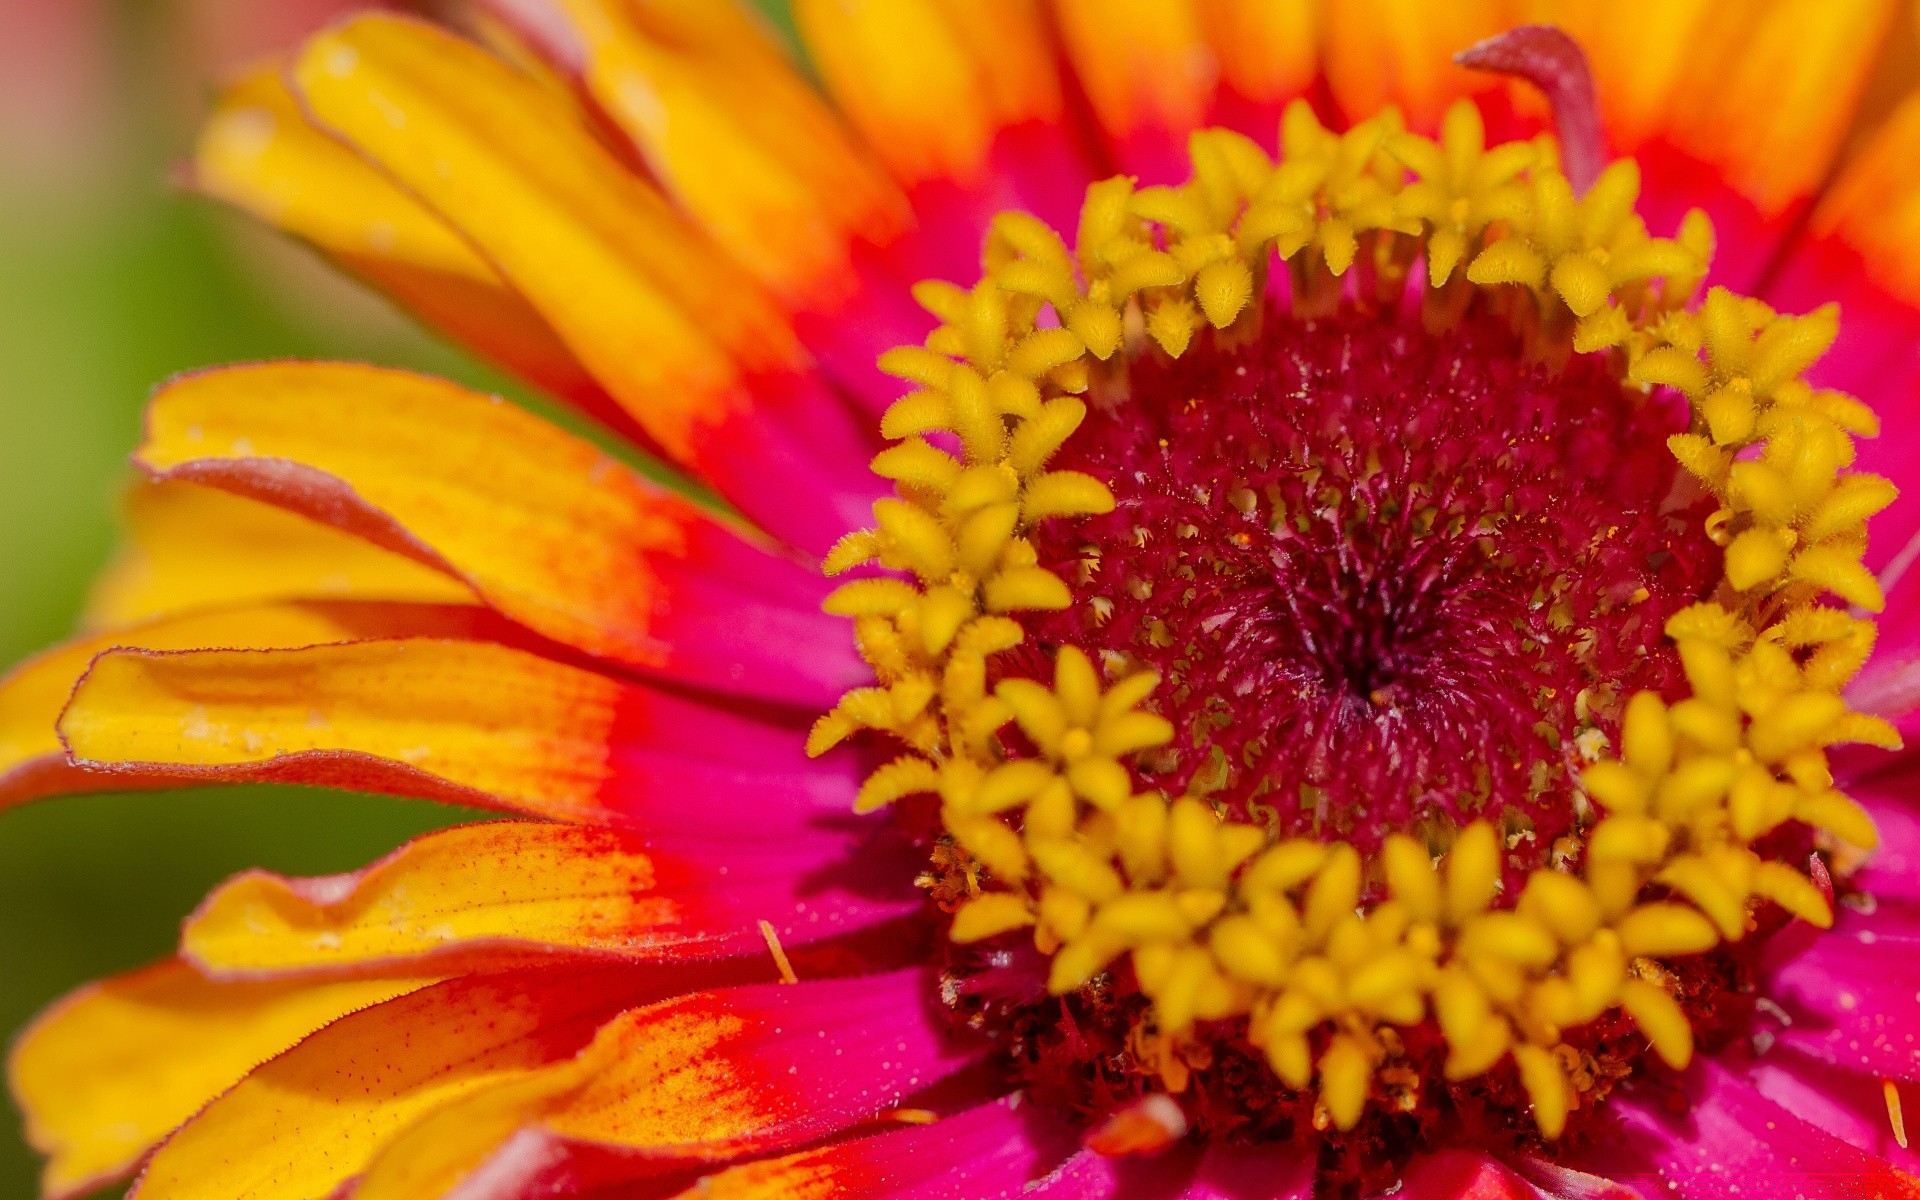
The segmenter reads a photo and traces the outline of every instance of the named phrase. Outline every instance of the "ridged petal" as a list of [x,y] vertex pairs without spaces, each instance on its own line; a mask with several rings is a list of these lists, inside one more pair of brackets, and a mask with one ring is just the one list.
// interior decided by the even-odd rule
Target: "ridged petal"
[[[1616,88],[1633,96],[1637,114],[1612,133],[1613,151],[1638,157],[1645,178],[1640,210],[1654,232],[1667,233],[1691,207],[1702,207],[1716,224],[1715,277],[1736,289],[1756,286],[1834,168],[1897,8],[1894,0],[1739,0],[1708,6],[1696,18],[1689,3],[1670,9],[1650,0],[1644,39],[1602,41],[1612,49],[1595,60],[1602,111],[1615,112],[1609,95]],[[1592,20],[1636,30],[1639,17],[1602,4]],[[1645,54],[1639,46],[1670,44],[1675,35],[1683,48],[1677,59],[1664,49]]]
[[603,390],[542,317],[452,227],[333,137],[312,125],[275,66],[249,72],[222,94],[201,131],[188,179],[196,189],[305,240],[418,315],[423,321],[521,378],[568,400],[622,432],[639,433],[639,427]]
[[1664,131],[1672,118],[1671,97],[1694,56],[1700,20],[1712,5],[1712,0],[1556,0],[1547,6],[1546,16],[1573,36],[1584,51],[1595,80],[1602,125],[1611,150],[1627,156]]
[[344,599],[447,604],[478,603],[471,589],[440,571],[274,505],[186,482],[139,482],[130,489],[123,506],[124,543],[95,584],[84,619],[90,628],[105,629],[205,608],[278,601]]
[[128,1174],[148,1150],[255,1066],[344,1015],[427,985],[428,979],[389,979],[331,983],[291,982],[212,983],[182,963],[170,961],[85,987],[38,1017],[15,1041],[7,1066],[12,1093],[26,1117],[28,1140],[48,1158],[41,1178],[45,1196],[75,1197]]
[[[210,610],[159,619],[76,639],[31,657],[0,679],[0,808],[55,794],[143,782],[90,775],[70,765],[55,726],[79,679],[97,656],[119,646],[173,651],[213,646],[266,649],[418,635],[466,636],[491,632],[484,627],[506,625],[485,610],[470,606],[456,607],[339,601],[273,604]],[[145,782],[145,786],[166,786],[165,776]]]
[[1411,1161],[1403,1173],[1401,1195],[1407,1200],[1537,1200],[1541,1194],[1511,1169],[1483,1153],[1467,1150],[1452,1150],[1426,1155]]
[[1316,78],[1319,14],[1309,0],[1052,0],[1066,51],[1089,102],[1100,135],[1117,167],[1150,183],[1183,183],[1190,174],[1188,135],[1202,126],[1221,125],[1243,132],[1271,150],[1280,114],[1287,102],[1307,92]]
[[1055,1117],[1003,1101],[923,1126],[738,1167],[710,1176],[682,1194],[680,1200],[1010,1200],[1042,1187],[1072,1147],[1069,1132]]
[[1864,807],[1873,819],[1881,844],[1853,878],[1860,889],[1882,899],[1920,903],[1920,759],[1910,754],[1857,781],[1841,785]]
[[[1437,128],[1447,107],[1458,98],[1475,97],[1486,101],[1512,86],[1497,77],[1453,65],[1453,54],[1524,21],[1522,6],[1509,0],[1467,0],[1463,3],[1433,4],[1423,0],[1343,0],[1320,7],[1325,21],[1321,68],[1336,104],[1349,123],[1365,120],[1389,104],[1399,107],[1409,127],[1428,133]],[[1505,106],[1503,95],[1492,104],[1497,111]]]
[[795,0],[794,16],[811,56],[836,103],[901,182],[910,187],[938,179],[976,184],[986,171],[992,142],[1001,128],[1025,122],[1058,120],[1061,103],[1059,86],[1044,48],[1044,36],[1033,4],[1006,0],[980,5],[979,24],[998,28],[995,52],[969,38],[955,6],[936,0]]
[[309,1200],[327,1196],[410,1123],[441,1105],[570,1058],[590,1042],[600,1026],[628,1008],[657,999],[666,980],[627,970],[529,972],[448,980],[339,1019],[253,1071],[190,1121],[155,1153],[133,1194],[144,1200],[249,1196],[255,1200]]
[[[1915,594],[1912,565],[1920,547],[1920,415],[1920,92],[1910,95],[1866,141],[1826,190],[1786,263],[1768,289],[1767,298],[1788,311],[1803,311],[1832,299],[1841,305],[1842,320],[1836,344],[1810,374],[1815,383],[1854,393],[1873,406],[1883,421],[1880,436],[1859,441],[1859,468],[1887,475],[1902,495],[1872,522],[1868,563],[1880,570],[1904,560],[1909,593]],[[1906,632],[1909,645],[1883,640],[1879,666],[1884,666],[1887,650],[1912,650],[1911,642],[1920,640],[1920,613],[1891,595],[1888,633]]]
[[1076,1154],[1046,1178],[1022,1194],[1034,1200],[1240,1200],[1257,1195],[1265,1200],[1312,1200],[1314,1167],[1311,1153],[1292,1143],[1255,1145],[1217,1144],[1204,1148],[1185,1143],[1151,1156],[1108,1157],[1086,1149]]
[[[1067,53],[1093,109],[1100,132],[1123,169],[1140,173],[1148,183],[1181,183],[1191,170],[1186,164],[1186,135],[1203,124],[1219,82],[1219,63],[1203,32],[1196,0],[1054,0]],[[1269,142],[1272,130],[1261,131]]]
[[[445,800],[582,823],[774,841],[849,811],[852,790],[846,767],[805,759],[800,734],[490,642],[418,639],[277,651],[117,652],[96,661],[61,718],[60,732],[76,758],[95,770],[172,779],[301,782]],[[710,802],[724,802],[735,821],[716,828]]]
[[1920,1024],[1915,1021],[1916,1006],[1920,1006],[1920,916],[1896,901],[1886,900],[1866,914],[1842,906],[1832,930],[1812,940],[1808,947],[1774,970],[1766,990],[1793,1018],[1772,1035],[1782,1044],[1852,1072],[1920,1082]]
[[574,1061],[548,1069],[545,1086],[515,1088],[517,1095],[484,1094],[442,1108],[410,1129],[374,1162],[355,1200],[433,1200],[468,1179],[460,1194],[526,1194],[543,1190],[528,1178],[502,1190],[502,1170],[488,1161],[515,1136],[544,1140],[597,1160],[596,1186],[666,1175],[691,1163],[721,1161],[807,1142],[883,1115],[908,1097],[943,1080],[970,1060],[952,1048],[925,1009],[934,981],[929,973],[918,970],[887,975],[708,992],[629,1013],[607,1025]]
[[456,576],[501,612],[543,634],[596,655],[717,689],[812,704],[826,704],[862,675],[842,622],[817,611],[824,589],[806,568],[750,544],[684,499],[654,487],[598,449],[511,405],[423,375],[351,364],[276,363],[212,370],[178,378],[154,396],[136,461],[153,476],[218,486],[319,519]]
[[[219,887],[184,925],[181,953],[207,971],[226,973],[364,969],[370,964],[415,963],[413,969],[453,975],[456,964],[487,970],[567,956],[669,961],[768,953],[760,922],[769,922],[785,945],[800,945],[917,912],[911,860],[881,859],[882,872],[847,838],[835,833],[797,834],[774,844],[744,845],[721,850],[593,827],[503,821],[451,829],[419,837],[381,862],[353,874],[299,880],[252,870]],[[830,886],[809,877],[834,867]]]
[[818,553],[859,516],[866,496],[863,440],[835,397],[811,373],[811,363],[777,307],[598,141],[561,100],[484,51],[423,22],[369,13],[334,28],[308,43],[293,73],[297,90],[316,119],[382,168],[465,236],[546,319],[605,388],[679,461],[686,463],[770,531]]
[[908,192],[921,229],[908,254],[917,276],[961,280],[977,276],[980,239],[994,213],[1011,207],[1029,211],[1059,228],[1071,228],[1087,186],[1097,175],[1070,123],[1041,0],[797,0],[793,12],[804,42],[831,98]]
[[1771,1200],[1775,1197],[1803,1200],[1909,1200],[1920,1195],[1920,1181],[1874,1156],[1832,1136],[1776,1104],[1724,1068],[1708,1060],[1697,1063],[1686,1080],[1685,1115],[1673,1115],[1663,1099],[1617,1094],[1609,1100],[1624,1130],[1631,1151],[1646,1159],[1658,1174],[1655,1178],[1620,1175],[1644,1195],[1670,1195],[1677,1200],[1723,1200],[1737,1184],[1741,1195]]
[[[1888,1109],[1884,1081],[1836,1069],[1829,1064],[1777,1045],[1747,1067],[1745,1074],[1754,1087],[1768,1099],[1837,1138],[1885,1160],[1910,1174],[1920,1174],[1920,1153],[1914,1148],[1901,1146]],[[1910,1101],[1920,1090],[1909,1084],[1901,1088],[1904,1101]]]
[[709,235],[790,309],[835,311],[855,289],[853,242],[887,245],[906,231],[912,219],[905,198],[874,162],[859,152],[840,123],[752,22],[730,3],[628,5],[609,0],[553,0],[570,17],[584,54],[583,79],[594,98],[633,140],[660,181]]
[[[923,972],[804,984],[739,987],[688,995],[643,1007],[649,974],[545,972],[454,980],[343,1019],[255,1072],[187,1125],[155,1155],[136,1194],[146,1200],[248,1196],[256,1200],[322,1197],[365,1170],[358,1196],[440,1196],[521,1128],[641,1153],[655,1166],[734,1154],[761,1145],[814,1137],[876,1114],[964,1065],[968,1059],[949,1050],[921,1009],[932,980]],[[857,1053],[885,1045],[887,1054]]]

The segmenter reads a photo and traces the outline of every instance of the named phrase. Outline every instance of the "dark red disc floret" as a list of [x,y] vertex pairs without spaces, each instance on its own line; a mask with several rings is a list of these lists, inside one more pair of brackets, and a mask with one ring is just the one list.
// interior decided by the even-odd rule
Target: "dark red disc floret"
[[1498,814],[1518,836],[1514,869],[1545,860],[1575,821],[1574,775],[1634,690],[1676,691],[1681,677],[1661,630],[1670,614],[1701,597],[1720,576],[1720,553],[1703,536],[1704,501],[1681,477],[1665,439],[1686,427],[1684,405],[1622,385],[1618,364],[1599,354],[1552,366],[1529,362],[1505,319],[1476,315],[1439,334],[1408,318],[1351,314],[1309,323],[1270,310],[1261,333],[1232,347],[1202,338],[1178,361],[1148,354],[1132,363],[1125,396],[1095,394],[1089,418],[1055,463],[1106,481],[1118,503],[1111,515],[1045,527],[1037,538],[1043,562],[1073,586],[1076,604],[1035,627],[1042,647],[1068,643],[1162,673],[1154,704],[1178,729],[1175,743],[1143,764],[1143,781],[1175,795],[1194,792],[1282,833],[1341,838],[1369,851],[1388,833],[1437,817],[1457,822]]

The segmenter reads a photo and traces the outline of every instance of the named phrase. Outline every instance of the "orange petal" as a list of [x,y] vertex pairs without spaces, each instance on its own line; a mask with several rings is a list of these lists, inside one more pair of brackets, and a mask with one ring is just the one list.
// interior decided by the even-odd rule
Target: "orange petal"
[[403,1135],[374,1162],[356,1200],[425,1200],[446,1195],[516,1131],[525,1128],[565,1146],[586,1145],[627,1155],[601,1164],[610,1174],[625,1170],[625,1181],[665,1174],[690,1162],[722,1160],[813,1140],[877,1116],[911,1093],[933,1085],[966,1061],[951,1052],[920,1010],[930,978],[918,971],[864,978],[735,989],[689,996],[623,1015],[604,1028],[577,1060],[547,1069],[544,1077],[444,1107]]
[[1104,134],[1119,147],[1151,130],[1177,149],[1185,146],[1186,135],[1201,125],[1211,105],[1220,74],[1219,61],[1204,34],[1195,0],[1054,0],[1065,45]]
[[792,10],[807,48],[834,100],[902,183],[910,187],[935,180],[980,181],[997,132],[1027,122],[1057,123],[1061,116],[1060,92],[1036,6],[1023,0],[798,0]]
[[301,599],[352,599],[454,604],[478,602],[469,588],[441,572],[280,508],[218,490],[180,482],[140,482],[131,489],[125,503],[126,542],[95,585],[85,620],[91,628],[109,628],[207,607]]
[[1920,309],[1920,92],[1907,98],[1871,137],[1823,196],[1810,221],[1808,230],[1814,239],[1835,239],[1858,255],[1862,271],[1882,288],[1910,305]]
[[333,1023],[257,1069],[192,1119],[153,1155],[134,1194],[149,1200],[226,1200],[243,1195],[256,1200],[308,1200],[327,1195],[361,1170],[380,1146],[415,1120],[441,1105],[569,1058],[590,1042],[597,1027],[627,1007],[644,1001],[646,985],[629,972],[558,972],[457,978],[366,1009]]
[[780,398],[750,390],[749,378],[805,370],[807,358],[781,315],[748,279],[687,228],[659,195],[626,170],[551,94],[478,48],[423,22],[368,13],[308,42],[295,70],[296,85],[311,112],[461,231],[546,318],[603,385],[676,457],[707,470],[712,440],[739,418]]
[[28,1140],[48,1158],[42,1177],[43,1192],[50,1197],[78,1196],[126,1175],[149,1149],[257,1065],[343,1015],[424,986],[431,980],[395,979],[331,983],[283,982],[213,983],[179,962],[167,962],[79,990],[39,1017],[16,1040],[9,1061],[9,1081],[26,1119]]
[[[1914,419],[1920,397],[1920,361],[1913,352],[1920,343],[1920,91],[1895,108],[1836,177],[1810,216],[1805,236],[1796,240],[1765,296],[1786,311],[1804,311],[1826,301],[1838,301],[1843,317],[1838,343],[1809,376],[1812,383],[1857,394],[1875,406],[1886,428],[1881,437],[1861,440],[1855,469],[1886,475],[1901,489],[1899,499],[1874,520],[1868,565],[1893,580],[1920,525],[1920,487],[1915,487]],[[1870,669],[1884,681],[1899,674],[1901,635],[1883,624],[1882,647]],[[1869,685],[1864,679],[1854,689],[1863,692]]]
[[846,863],[852,844],[838,833],[795,836],[775,847],[729,846],[715,852],[671,839],[590,827],[501,821],[426,834],[361,873],[294,880],[254,870],[217,889],[185,925],[181,953],[206,970],[224,973],[307,971],[430,958],[437,973],[453,974],[448,962],[477,963],[489,970],[564,953],[653,961],[767,954],[761,922],[773,923],[783,940],[797,945],[904,916],[915,909],[904,863],[890,901],[881,889],[854,895],[865,880],[837,879],[834,886],[821,886],[820,873]]
[[[607,0],[559,0],[571,18],[584,53],[583,81],[599,104],[633,140],[657,176],[702,228],[790,309],[832,313],[858,286],[850,253],[854,240],[885,246],[903,233],[912,219],[904,198],[879,169],[855,149],[842,126],[772,47],[757,26],[729,4],[666,3],[640,7]],[[742,53],[742,42],[760,51]]]
[[1472,72],[1452,64],[1453,54],[1524,21],[1520,5],[1510,0],[1466,0],[1439,5],[1426,0],[1346,0],[1322,6],[1325,21],[1323,70],[1337,105],[1350,121],[1365,120],[1389,104],[1398,106],[1410,127],[1427,131],[1437,127],[1447,107],[1457,99],[1500,92],[1508,86],[1500,77]]
[[816,610],[820,589],[805,569],[750,546],[688,502],[653,486],[594,447],[504,402],[411,373],[345,364],[280,363],[207,371],[174,380],[153,399],[136,461],[155,477],[209,484],[282,505],[453,574],[504,614],[554,639],[598,655],[721,688],[814,702],[830,699],[859,676],[843,628]]
[[1549,17],[1577,40],[1588,57],[1600,103],[1603,131],[1615,153],[1631,155],[1672,119],[1672,93],[1698,51],[1696,32],[1713,0],[1556,0],[1549,8]]
[[1295,1195],[1293,1187],[1276,1187],[1291,1174],[1290,1153],[1276,1146],[1260,1157],[1260,1173],[1248,1173],[1247,1188],[1215,1189],[1204,1180],[1190,1189],[1193,1161],[1175,1155],[1158,1178],[1151,1169],[1118,1175],[1108,1160],[1088,1152],[1072,1156],[1071,1134],[1049,1114],[1001,1100],[929,1124],[737,1166],[702,1179],[675,1200],[928,1200],[957,1196],[1013,1197],[1030,1194],[1048,1200],[1070,1197],[1153,1195],[1193,1197]]
[[[461,635],[475,630],[475,617],[484,617],[484,610],[381,603],[318,602],[277,604],[220,609],[166,618],[82,638],[45,651],[21,664],[0,680],[0,808],[61,792],[101,788],[120,782],[142,787],[143,781],[102,778],[70,765],[55,725],[75,686],[96,656],[117,646],[170,650],[212,646],[267,648],[311,645],[420,634]],[[145,781],[144,786],[166,786],[165,777]]]
[[723,797],[750,837],[763,825],[771,837],[791,834],[797,824],[849,799],[844,768],[809,765],[796,734],[494,643],[419,639],[277,651],[119,652],[100,657],[80,684],[60,721],[60,732],[77,759],[97,770],[220,780],[283,780],[420,796],[580,822],[650,828],[711,826],[711,813],[692,797]]
[[1896,10],[1896,0],[1741,0],[1713,5],[1688,39],[1686,64],[1667,105],[1670,140],[1679,150],[1723,172],[1725,179],[1767,219],[1777,217],[1814,194],[1831,169]]
[[636,429],[537,312],[451,227],[338,141],[311,124],[275,68],[251,72],[223,94],[201,131],[189,179],[198,190],[304,239],[420,316],[422,320],[516,375],[625,430]]
[[[1223,84],[1241,98],[1276,109],[1312,86],[1317,70],[1317,18],[1313,0],[1195,0],[1202,29],[1220,64]],[[1271,131],[1261,129],[1259,140],[1266,145]]]

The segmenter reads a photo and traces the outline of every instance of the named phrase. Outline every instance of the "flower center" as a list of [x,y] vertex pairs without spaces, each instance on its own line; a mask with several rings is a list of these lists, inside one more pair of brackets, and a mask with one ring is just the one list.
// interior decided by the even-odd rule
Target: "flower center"
[[923,345],[888,352],[881,367],[918,386],[887,411],[876,470],[898,487],[827,559],[829,573],[878,564],[831,596],[877,676],[816,723],[813,753],[859,735],[887,753],[856,799],[863,812],[900,802],[930,845],[925,884],[947,927],[945,998],[961,1022],[994,1041],[1011,1084],[1104,1121],[1092,1144],[1119,1153],[1185,1135],[1320,1138],[1322,1168],[1351,1184],[1456,1135],[1551,1143],[1627,1075],[1689,1062],[1696,1040],[1728,1037],[1756,945],[1792,919],[1830,926],[1833,888],[1821,853],[1876,843],[1871,821],[1833,785],[1826,750],[1844,742],[1898,745],[1890,725],[1849,710],[1840,693],[1872,648],[1874,626],[1831,602],[1877,612],[1880,590],[1863,563],[1866,519],[1893,500],[1889,484],[1848,469],[1872,414],[1799,378],[1836,336],[1834,309],[1792,318],[1718,288],[1699,296],[1712,234],[1696,213],[1667,241],[1635,217],[1636,168],[1613,163],[1577,198],[1549,143],[1486,147],[1476,109],[1456,106],[1438,143],[1406,134],[1390,111],[1336,136],[1299,103],[1284,116],[1282,162],[1231,132],[1196,134],[1192,183],[1144,190],[1121,178],[1090,188],[1074,246],[1030,216],[996,218],[975,288],[923,283],[915,295],[942,323]]
[[1128,399],[1096,408],[1057,461],[1109,483],[1115,511],[1036,533],[1040,562],[1074,587],[1074,606],[1031,625],[1040,645],[1076,644],[1120,676],[1148,668],[1161,677],[1151,704],[1177,731],[1173,741],[1142,759],[1142,786],[1200,797],[1277,835],[1337,838],[1370,855],[1391,831],[1493,816],[1515,837],[1514,868],[1542,866],[1575,824],[1578,771],[1617,736],[1621,704],[1640,689],[1672,694],[1682,676],[1663,624],[1718,582],[1717,552],[1702,530],[1712,504],[1683,478],[1664,441],[1687,428],[1685,405],[1622,387],[1610,363],[1583,359],[1557,371],[1530,364],[1506,321],[1479,316],[1438,335],[1411,321],[1352,314],[1308,324],[1274,311],[1255,338],[1236,346],[1197,345],[1180,359],[1134,363]]

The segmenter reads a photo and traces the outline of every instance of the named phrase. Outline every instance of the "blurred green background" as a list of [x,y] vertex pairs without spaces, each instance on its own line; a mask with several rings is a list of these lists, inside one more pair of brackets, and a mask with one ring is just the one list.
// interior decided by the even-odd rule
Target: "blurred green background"
[[[342,0],[0,0],[0,669],[67,634],[114,536],[114,501],[148,390],[173,371],[216,362],[282,356],[348,357],[433,370],[483,387],[501,386],[458,355],[418,333],[380,300],[334,277],[307,254],[169,186],[169,167],[185,153],[214,78],[351,5]],[[301,874],[348,870],[457,815],[428,804],[290,789],[249,789],[65,799],[0,814],[0,1029],[9,1037],[40,1008],[72,987],[168,953],[183,915],[221,878],[252,865]],[[0,1198],[35,1195],[38,1163],[22,1142],[15,1113],[0,1129]]]

